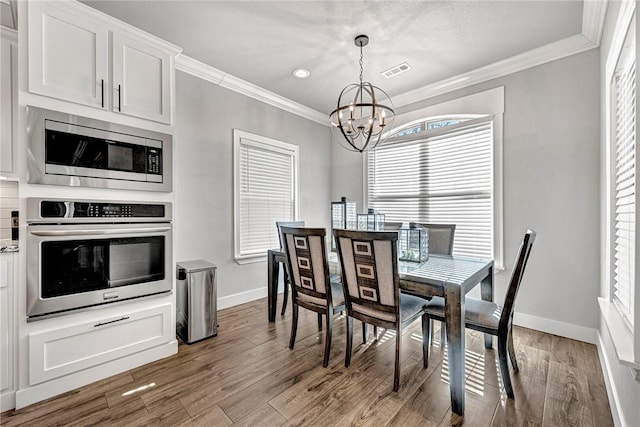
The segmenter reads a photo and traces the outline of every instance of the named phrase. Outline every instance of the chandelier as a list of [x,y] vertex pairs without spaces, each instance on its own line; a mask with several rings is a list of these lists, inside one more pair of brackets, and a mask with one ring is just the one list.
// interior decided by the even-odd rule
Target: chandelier
[[381,89],[368,82],[363,82],[363,57],[362,48],[368,44],[369,38],[365,35],[358,35],[353,42],[360,48],[360,76],[359,83],[350,84],[343,89],[338,97],[337,108],[330,115],[332,133],[344,148],[361,153],[368,150],[372,150],[386,138],[382,138],[386,128],[390,128],[395,117],[395,113],[389,96]]

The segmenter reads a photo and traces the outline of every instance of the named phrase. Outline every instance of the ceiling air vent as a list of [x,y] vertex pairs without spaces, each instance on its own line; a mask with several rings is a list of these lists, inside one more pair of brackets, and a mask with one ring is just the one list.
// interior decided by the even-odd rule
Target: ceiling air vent
[[411,68],[406,62],[391,68],[381,73],[384,77],[388,79],[396,76],[411,69]]

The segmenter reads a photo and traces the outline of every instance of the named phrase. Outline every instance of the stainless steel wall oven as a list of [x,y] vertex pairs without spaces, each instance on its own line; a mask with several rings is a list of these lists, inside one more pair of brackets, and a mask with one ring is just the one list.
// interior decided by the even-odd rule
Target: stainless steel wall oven
[[27,198],[27,314],[30,320],[64,313],[68,311],[172,291],[173,281],[171,203],[144,204],[121,201],[92,201]]

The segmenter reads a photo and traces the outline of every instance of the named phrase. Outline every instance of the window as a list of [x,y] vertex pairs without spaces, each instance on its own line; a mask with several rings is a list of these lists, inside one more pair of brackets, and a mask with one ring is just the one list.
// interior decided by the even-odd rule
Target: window
[[[505,87],[499,87],[407,111],[396,116],[390,139],[365,157],[364,168],[366,172],[364,198],[367,202],[366,208],[373,208],[385,214],[386,221],[452,223],[457,224],[453,250],[455,254],[489,258],[494,259],[496,271],[504,269],[503,254],[503,123]],[[393,201],[393,193],[400,195]]]
[[613,234],[612,239],[613,269],[612,298],[628,323],[633,327],[634,317],[636,215],[636,117],[635,110],[636,98],[635,19],[631,24],[613,75],[611,93],[613,98],[611,102],[612,119],[612,145],[613,175],[611,179],[614,185],[612,196],[612,216]]
[[418,125],[414,122],[399,129],[384,143],[368,155],[368,206],[385,214],[385,220],[390,221],[437,223],[456,223],[456,233],[454,241],[454,254],[484,258],[494,258],[493,199],[494,143],[493,116],[476,117],[440,117],[421,120]]
[[604,278],[608,294],[598,300],[600,310],[615,349],[615,354],[620,364],[630,367],[634,378],[640,381],[640,331],[637,327],[640,317],[640,293],[636,273],[639,265],[636,248],[638,244],[637,231],[637,164],[638,148],[636,142],[637,71],[636,64],[637,48],[636,2],[621,2],[605,67],[604,79],[605,137],[605,172],[606,186]]
[[298,147],[293,145],[234,129],[234,183],[235,257],[238,262],[249,262],[253,259],[257,261],[265,257],[268,249],[280,247],[275,222],[296,220],[298,209]]

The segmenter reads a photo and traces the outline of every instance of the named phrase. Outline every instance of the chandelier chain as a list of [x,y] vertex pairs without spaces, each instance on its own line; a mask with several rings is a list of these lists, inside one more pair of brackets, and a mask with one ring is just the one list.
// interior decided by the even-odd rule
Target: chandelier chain
[[360,84],[362,84],[363,80],[363,49],[361,44],[360,47],[360,58],[359,62],[360,68]]

